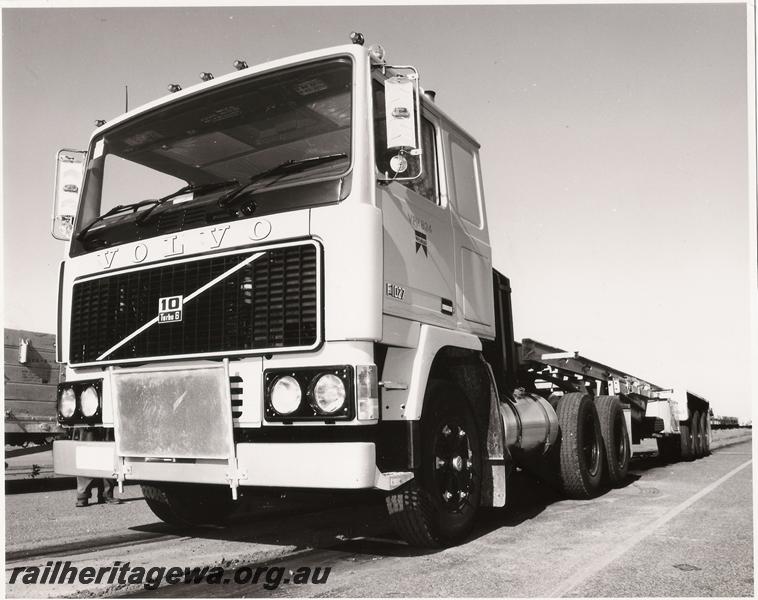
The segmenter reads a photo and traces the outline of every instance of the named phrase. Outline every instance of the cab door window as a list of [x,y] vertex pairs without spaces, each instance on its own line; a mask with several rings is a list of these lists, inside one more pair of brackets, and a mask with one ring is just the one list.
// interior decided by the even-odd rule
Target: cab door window
[[452,164],[452,175],[456,206],[460,216],[473,226],[481,227],[481,214],[477,172],[474,155],[471,150],[458,143],[456,139],[452,138],[450,144]]

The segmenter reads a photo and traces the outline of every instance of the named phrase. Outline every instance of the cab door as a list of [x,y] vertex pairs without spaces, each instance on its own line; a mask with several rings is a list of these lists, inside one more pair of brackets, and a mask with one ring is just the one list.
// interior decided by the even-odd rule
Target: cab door
[[487,226],[477,144],[453,128],[444,138],[446,186],[450,200],[456,269],[456,303],[457,327],[487,337],[494,335],[494,316],[491,249]]
[[[455,259],[453,249],[453,235],[450,214],[447,208],[441,204],[439,158],[442,154],[437,119],[428,110],[423,110],[421,126],[423,174],[411,182],[380,182],[376,189],[377,203],[383,213],[384,290],[383,313],[453,328],[456,322],[454,311],[455,293]],[[383,160],[382,149],[386,147],[382,133],[384,128],[380,83],[374,81],[375,133],[378,163]],[[383,170],[382,164],[377,164],[378,169]]]

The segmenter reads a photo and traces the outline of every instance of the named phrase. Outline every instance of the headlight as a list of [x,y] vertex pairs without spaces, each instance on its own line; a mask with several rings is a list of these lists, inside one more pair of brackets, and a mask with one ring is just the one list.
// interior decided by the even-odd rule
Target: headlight
[[340,409],[345,403],[346,395],[345,385],[341,379],[335,375],[331,374],[324,374],[318,378],[313,389],[313,397],[318,408],[323,412],[329,414],[333,413]]
[[59,402],[59,412],[62,417],[67,419],[72,417],[74,415],[76,408],[76,397],[73,388],[66,388],[61,394]]
[[[347,365],[268,369],[264,371],[264,415],[266,423],[279,423],[290,425],[298,421],[304,421],[332,423],[338,421],[351,421],[356,417],[355,390],[355,367]],[[366,420],[378,418],[378,406],[376,411],[361,415]]]
[[283,376],[276,380],[271,390],[271,402],[272,406],[279,414],[286,415],[295,412],[300,406],[302,395],[300,385],[292,376]]
[[97,412],[99,407],[99,396],[96,390],[93,386],[89,386],[80,394],[80,406],[82,415],[87,418],[94,416]]

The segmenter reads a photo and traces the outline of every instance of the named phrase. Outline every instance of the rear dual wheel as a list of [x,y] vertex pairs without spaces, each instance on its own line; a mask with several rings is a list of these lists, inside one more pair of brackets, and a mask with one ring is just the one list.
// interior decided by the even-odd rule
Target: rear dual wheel
[[707,411],[692,410],[690,414],[690,418],[686,421],[680,422],[680,437],[671,436],[658,438],[659,457],[668,462],[672,462],[679,459],[689,461],[706,456],[710,454],[710,441],[708,433],[708,415]]
[[598,412],[590,396],[582,393],[568,393],[557,400],[557,413],[561,434],[559,445],[559,475],[562,492],[570,498],[583,499],[594,497],[599,492],[605,469],[605,451]]
[[599,396],[594,400],[597,409],[606,458],[606,481],[611,486],[618,486],[626,480],[631,456],[631,449],[622,404],[617,396]]

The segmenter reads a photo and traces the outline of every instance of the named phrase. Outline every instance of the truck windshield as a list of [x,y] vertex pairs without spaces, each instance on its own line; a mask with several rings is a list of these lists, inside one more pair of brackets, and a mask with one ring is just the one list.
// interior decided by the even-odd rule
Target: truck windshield
[[[247,216],[251,211],[234,211],[247,194],[255,197],[255,216],[340,200],[338,180],[345,175],[351,163],[352,66],[350,58],[335,58],[248,78],[161,107],[115,127],[92,141],[72,253],[86,252],[101,246],[150,237],[150,233],[164,233]],[[224,195],[237,194],[234,203],[223,202]],[[285,163],[303,166],[281,170],[276,167]],[[305,188],[309,185],[313,188],[290,192],[292,187]],[[289,193],[273,193],[285,187]]]

